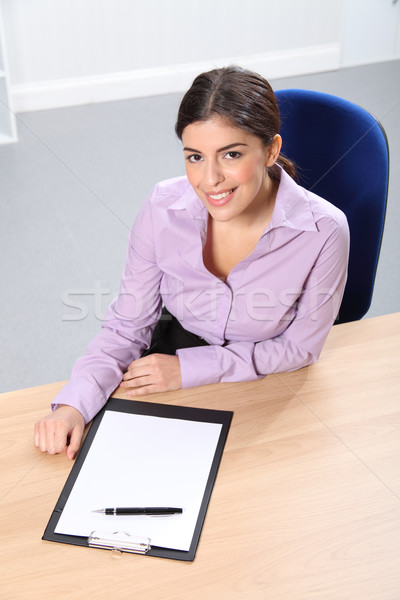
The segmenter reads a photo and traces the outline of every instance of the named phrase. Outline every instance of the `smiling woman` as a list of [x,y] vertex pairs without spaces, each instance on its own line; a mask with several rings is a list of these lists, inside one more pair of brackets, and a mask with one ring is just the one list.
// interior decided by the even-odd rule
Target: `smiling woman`
[[209,120],[197,122],[186,126],[182,136],[186,158],[186,170],[188,180],[209,213],[208,231],[203,253],[204,263],[209,271],[225,280],[234,266],[247,256],[254,247],[272,217],[277,189],[277,182],[269,176],[267,167],[275,165],[281,145],[281,138],[276,134],[268,146],[257,136],[234,126],[225,118],[211,116]]
[[279,112],[273,91],[267,81],[256,74],[234,66],[199,75],[183,98],[176,123],[176,133],[183,143],[187,176],[167,180],[156,185],[145,202],[133,226],[119,295],[110,306],[101,331],[88,347],[86,355],[77,360],[70,380],[53,402],[53,412],[35,425],[35,443],[41,450],[53,453],[65,451],[71,459],[79,448],[84,426],[104,405],[112,391],[120,384],[132,396],[219,382],[253,380],[275,372],[297,369],[316,361],[339,309],[346,279],[349,243],[348,227],[344,214],[331,204],[294,183],[294,166],[280,155],[281,144]]
[[[275,164],[281,145],[281,138],[277,134],[267,147],[260,138],[234,126],[228,121],[219,117],[212,117],[204,122],[197,122],[186,126],[182,136],[186,158],[186,169],[188,180],[209,211],[215,208],[229,207],[229,211],[223,216],[226,211],[213,211],[212,218],[228,220],[237,217],[245,217],[250,212],[264,211],[274,202],[272,181],[266,168]],[[195,143],[199,150],[191,148]]]

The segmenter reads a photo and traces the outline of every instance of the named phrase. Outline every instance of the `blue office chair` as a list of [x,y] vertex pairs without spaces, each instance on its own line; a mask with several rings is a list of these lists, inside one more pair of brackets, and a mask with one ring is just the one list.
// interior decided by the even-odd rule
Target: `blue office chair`
[[330,201],[346,214],[350,230],[350,252],[348,280],[336,324],[361,319],[370,307],[381,244],[386,210],[389,168],[389,152],[387,139],[381,124],[364,109],[343,99],[328,94],[298,89],[288,89],[275,91],[281,116],[282,153],[296,164],[298,172],[297,180],[300,185]]

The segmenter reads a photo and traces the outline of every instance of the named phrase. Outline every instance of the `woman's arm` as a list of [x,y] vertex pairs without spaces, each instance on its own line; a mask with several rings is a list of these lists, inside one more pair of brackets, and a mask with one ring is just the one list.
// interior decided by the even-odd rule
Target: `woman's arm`
[[131,362],[140,357],[143,351],[150,343],[152,332],[161,312],[160,282],[162,274],[157,264],[152,241],[152,225],[151,214],[146,205],[136,220],[130,236],[125,268],[122,276],[119,295],[111,304],[105,316],[101,331],[89,344],[85,355],[79,358],[74,365],[70,380],[53,402],[53,410],[59,404],[67,404],[73,406],[83,414],[86,422],[90,421],[105,403],[112,392],[120,383],[123,375]]
[[104,405],[112,392],[121,381],[123,374],[131,362],[139,357],[149,344],[154,327],[161,313],[161,300],[159,289],[162,274],[157,264],[154,249],[151,213],[149,209],[149,202],[146,202],[136,220],[130,236],[126,264],[123,274],[118,298],[112,302],[107,312],[100,332],[89,344],[85,355],[77,360],[73,369],[70,380],[53,401],[52,408],[54,412],[37,423],[35,427],[35,444],[42,450],[51,453],[67,450],[67,454],[72,454],[79,445],[83,430],[80,424],[88,423]]
[[183,388],[211,383],[253,380],[271,373],[295,370],[315,362],[318,358],[330,329],[337,315],[343,294],[347,275],[349,244],[348,224],[344,221],[336,226],[327,239],[317,258],[304,284],[303,290],[297,301],[295,316],[283,333],[273,338],[255,343],[242,341],[229,343],[224,346],[213,345],[187,349],[182,349],[177,351],[180,360]]

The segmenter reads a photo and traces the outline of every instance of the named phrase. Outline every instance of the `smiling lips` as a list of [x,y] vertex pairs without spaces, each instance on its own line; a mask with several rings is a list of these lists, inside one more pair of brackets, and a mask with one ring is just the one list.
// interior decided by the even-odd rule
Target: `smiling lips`
[[233,195],[236,189],[237,188],[235,188],[216,194],[214,194],[206,193],[207,200],[212,206],[217,207],[223,206],[229,202]]

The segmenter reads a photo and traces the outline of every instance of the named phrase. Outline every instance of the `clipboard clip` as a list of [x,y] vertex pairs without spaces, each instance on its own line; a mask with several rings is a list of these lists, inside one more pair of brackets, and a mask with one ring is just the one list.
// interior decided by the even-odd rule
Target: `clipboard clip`
[[140,554],[146,554],[150,549],[150,538],[133,536],[125,532],[117,531],[118,532],[93,531],[88,538],[89,547],[112,550],[122,551]]

